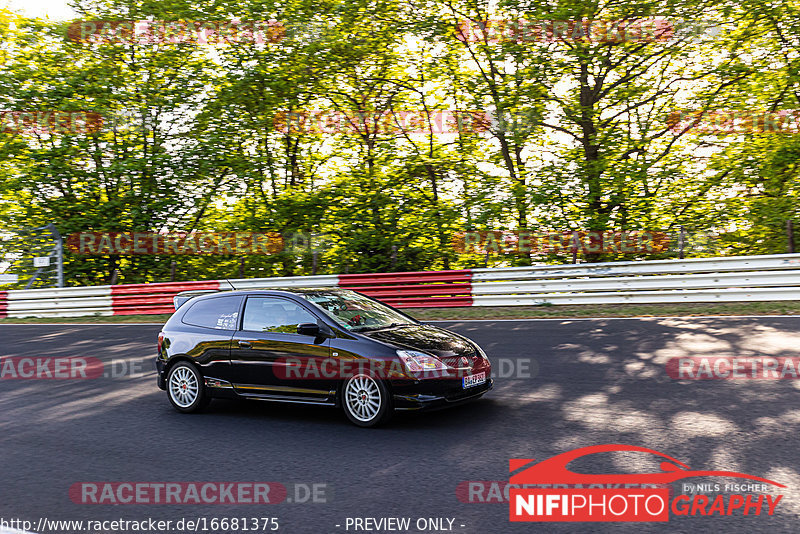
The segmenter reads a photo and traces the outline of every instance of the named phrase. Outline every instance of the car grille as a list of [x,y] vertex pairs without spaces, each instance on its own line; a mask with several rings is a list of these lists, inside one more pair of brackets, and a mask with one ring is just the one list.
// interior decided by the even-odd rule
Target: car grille
[[457,357],[445,357],[441,359],[445,364],[452,368],[461,369],[472,368],[475,364],[478,358],[474,356],[467,356],[468,363],[466,365],[462,360],[462,355]]

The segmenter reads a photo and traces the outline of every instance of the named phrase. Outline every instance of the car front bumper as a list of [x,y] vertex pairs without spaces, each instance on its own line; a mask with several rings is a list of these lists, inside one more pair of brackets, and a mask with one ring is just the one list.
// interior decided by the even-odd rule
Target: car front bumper
[[468,402],[480,397],[493,388],[493,380],[489,378],[482,384],[467,388],[453,388],[453,381],[436,381],[432,384],[425,381],[414,384],[399,384],[394,386],[392,396],[395,409],[400,410],[432,410],[445,408]]

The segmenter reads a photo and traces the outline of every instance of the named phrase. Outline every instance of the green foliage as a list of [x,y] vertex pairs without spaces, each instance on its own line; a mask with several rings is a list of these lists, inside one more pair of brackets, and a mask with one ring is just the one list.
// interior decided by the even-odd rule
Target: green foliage
[[[86,20],[278,21],[278,37],[261,44],[235,40],[216,46],[188,43],[75,42],[68,38],[70,23],[25,19],[0,9],[0,110],[90,112],[103,117],[102,128],[74,132],[21,132],[0,128],[0,240],[52,221],[64,235],[82,231],[242,231],[324,235],[317,250],[292,248],[271,256],[164,257],[67,255],[66,276],[69,284],[166,281],[175,261],[176,279],[433,269],[571,261],[568,252],[543,256],[457,255],[451,243],[457,231],[494,229],[675,231],[682,225],[695,235],[715,235],[717,240],[687,251],[698,255],[776,253],[786,251],[786,219],[797,219],[799,140],[791,133],[729,133],[677,128],[668,117],[680,110],[722,110],[759,113],[800,109],[800,9],[793,1],[747,4],[690,0],[606,4],[569,1],[484,1],[248,0],[233,2],[78,0],[77,9]],[[475,31],[481,21],[643,21],[665,18],[675,31],[652,39],[517,38],[508,33],[465,40],[456,29],[467,21]],[[486,116],[483,123],[453,125],[445,135],[424,119],[411,133],[394,123],[405,111],[473,111]],[[339,113],[339,128],[317,131],[308,127],[286,127],[286,117],[310,115]],[[610,253],[582,256],[587,261],[631,259]],[[636,257],[675,257],[672,253]],[[8,241],[1,252],[15,252]]]

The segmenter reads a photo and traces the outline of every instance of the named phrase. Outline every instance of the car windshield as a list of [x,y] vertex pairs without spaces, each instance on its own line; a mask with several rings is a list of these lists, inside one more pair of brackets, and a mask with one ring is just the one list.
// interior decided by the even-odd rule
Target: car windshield
[[378,302],[351,291],[332,291],[306,292],[302,294],[304,298],[319,307],[330,317],[340,325],[348,330],[357,331],[375,330],[409,324],[416,324],[413,320]]

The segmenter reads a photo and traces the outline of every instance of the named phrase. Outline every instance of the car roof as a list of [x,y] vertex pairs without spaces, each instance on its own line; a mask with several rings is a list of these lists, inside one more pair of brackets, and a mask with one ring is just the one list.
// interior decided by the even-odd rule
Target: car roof
[[322,292],[332,292],[339,293],[350,290],[337,287],[293,287],[289,288],[271,287],[269,288],[257,288],[227,289],[213,290],[202,293],[198,291],[187,291],[179,293],[178,296],[192,296],[199,299],[209,297],[218,296],[222,294],[227,295],[253,294],[281,295],[290,294],[301,295],[305,293]]
[[348,290],[337,287],[300,287],[284,288],[277,287],[273,288],[255,288],[207,290],[189,290],[181,292],[173,297],[173,303],[176,311],[182,307],[186,302],[192,300],[196,301],[209,299],[221,296],[238,295],[290,296],[301,297],[305,293],[319,293],[340,294]]

